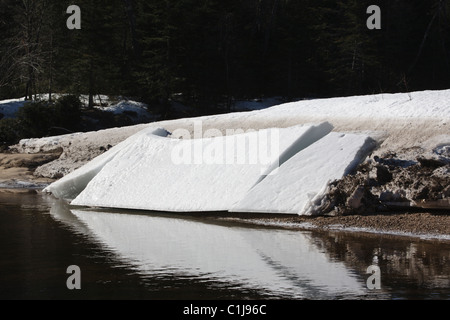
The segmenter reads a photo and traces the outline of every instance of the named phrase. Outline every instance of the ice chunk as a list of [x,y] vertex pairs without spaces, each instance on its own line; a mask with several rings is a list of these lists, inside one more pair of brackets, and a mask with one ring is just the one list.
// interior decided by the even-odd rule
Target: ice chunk
[[310,208],[311,200],[317,201],[325,194],[329,182],[341,178],[355,168],[360,162],[364,160],[375,145],[374,141],[368,135],[352,134],[331,133],[325,137],[294,156],[281,166],[276,174],[268,176],[253,188],[249,192],[231,211],[236,212],[257,212],[291,214],[311,214]]
[[99,165],[90,165],[91,170],[81,169],[88,172],[83,179],[78,172],[67,183],[74,178],[81,181],[84,186],[88,179],[92,179],[84,190],[72,203],[72,205],[179,212],[214,211],[227,211],[241,199],[263,176],[270,175],[271,171],[290,157],[331,132],[333,128],[328,122],[317,125],[298,126],[282,129],[270,129],[222,137],[188,140],[171,139],[158,137],[151,133],[142,132],[125,142],[126,147],[104,159],[98,160]]
[[[141,131],[111,149],[107,152],[97,157],[81,168],[67,175],[44,189],[44,192],[52,193],[56,198],[71,200],[75,199],[85,188],[92,179],[102,170],[104,166],[115,158],[121,151],[140,137]],[[145,130],[156,136],[167,136],[168,132],[159,128],[150,128]]]

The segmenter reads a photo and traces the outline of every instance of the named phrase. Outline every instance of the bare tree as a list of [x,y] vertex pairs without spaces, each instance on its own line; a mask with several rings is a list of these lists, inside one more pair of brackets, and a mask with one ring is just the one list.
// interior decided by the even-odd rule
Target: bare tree
[[25,98],[29,100],[33,99],[33,93],[37,94],[37,83],[39,76],[44,71],[45,54],[43,47],[43,36],[44,20],[47,7],[47,0],[21,0],[21,2],[14,4],[14,10],[12,10],[12,16],[8,22],[16,25],[16,32],[4,41],[2,53],[0,60],[0,86],[25,85]]

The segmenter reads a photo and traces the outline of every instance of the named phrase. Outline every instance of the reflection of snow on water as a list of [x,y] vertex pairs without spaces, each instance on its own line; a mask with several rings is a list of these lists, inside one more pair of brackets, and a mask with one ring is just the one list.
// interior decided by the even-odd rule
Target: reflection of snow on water
[[[427,241],[405,237],[374,235],[363,233],[298,231],[284,229],[289,224],[280,224],[281,228],[256,227],[233,221],[219,221],[211,218],[205,219],[198,216],[180,216],[171,214],[126,212],[114,210],[110,212],[81,211],[75,216],[67,203],[44,195],[43,200],[51,205],[50,215],[64,229],[81,236],[75,245],[95,248],[94,254],[106,258],[113,263],[113,270],[108,269],[112,266],[100,264],[96,260],[94,269],[105,270],[105,279],[111,279],[112,286],[104,282],[105,297],[135,297],[141,283],[145,283],[146,289],[139,298],[159,299],[163,297],[188,299],[192,297],[202,299],[214,298],[248,299],[256,296],[283,299],[311,298],[316,299],[396,299],[449,298],[449,271],[450,247],[447,241]],[[372,264],[374,255],[379,259],[377,264],[381,269],[381,290],[367,290],[366,285],[366,269]],[[26,195],[16,199],[20,207],[26,202],[36,206],[36,195]],[[116,272],[122,269],[128,270],[122,282],[117,282]],[[53,247],[54,231],[44,235],[49,247]],[[93,256],[89,250],[88,260],[83,262],[82,270],[88,270]],[[139,274],[139,284],[132,284],[134,274]],[[73,256],[68,252],[69,259],[64,265],[73,264]],[[91,290],[82,290],[83,295],[93,294]],[[49,259],[45,252],[38,257]],[[37,219],[46,215],[32,215]],[[98,299],[97,291],[92,298]],[[48,249],[45,245],[35,247]],[[32,243],[26,236],[26,243]],[[55,262],[53,255],[49,261]],[[17,215],[0,215],[4,217]],[[344,279],[336,279],[342,275]]]
[[251,289],[261,290],[293,298],[332,298],[338,295],[359,295],[364,293],[364,285],[343,263],[331,260],[323,251],[318,249],[306,233],[283,230],[272,230],[252,228],[234,227],[176,218],[98,212],[74,210],[73,214],[89,229],[92,234],[110,249],[114,250],[120,257],[134,264],[141,273],[148,274],[174,272],[187,276],[197,276],[225,283],[238,285]]

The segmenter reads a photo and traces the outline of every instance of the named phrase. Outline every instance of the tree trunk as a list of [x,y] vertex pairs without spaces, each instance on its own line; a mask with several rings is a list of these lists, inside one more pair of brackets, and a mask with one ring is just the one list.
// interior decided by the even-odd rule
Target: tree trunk
[[139,43],[137,39],[136,24],[136,15],[134,9],[134,1],[132,0],[123,0],[125,8],[127,15],[129,27],[130,29],[133,52],[134,58],[139,58],[140,56],[140,48]]
[[93,59],[92,57],[90,61],[89,80],[89,100],[88,107],[89,109],[93,109],[94,105],[94,64]]

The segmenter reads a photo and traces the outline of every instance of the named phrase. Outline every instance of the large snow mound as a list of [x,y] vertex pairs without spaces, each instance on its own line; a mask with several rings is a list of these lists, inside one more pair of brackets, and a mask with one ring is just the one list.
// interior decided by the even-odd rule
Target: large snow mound
[[74,172],[64,184],[49,187],[47,191],[62,195],[73,195],[72,185],[83,186],[91,179],[84,190],[72,201],[72,205],[177,212],[217,211],[227,211],[235,204],[256,184],[264,177],[269,175],[291,157],[331,132],[333,128],[328,122],[317,125],[298,126],[282,129],[269,129],[221,137],[188,140],[172,139],[155,136],[151,130],[144,130],[121,144],[119,151],[108,152],[95,162]]
[[353,171],[359,163],[363,161],[375,146],[375,142],[368,135],[358,134],[351,134],[331,133],[325,137],[292,157],[280,167],[276,175],[268,176],[251,190],[231,211],[238,212],[254,212],[296,214],[313,214],[311,202],[320,202],[320,198],[324,196],[329,182],[339,179]]
[[426,118],[439,119],[450,119],[450,90],[445,90],[441,91],[425,91],[406,93],[384,94],[356,96],[306,100],[284,104],[260,111],[262,114],[267,113],[278,114],[281,118],[287,114],[291,116],[306,115],[314,115],[314,117],[366,118],[379,119],[422,119]]

